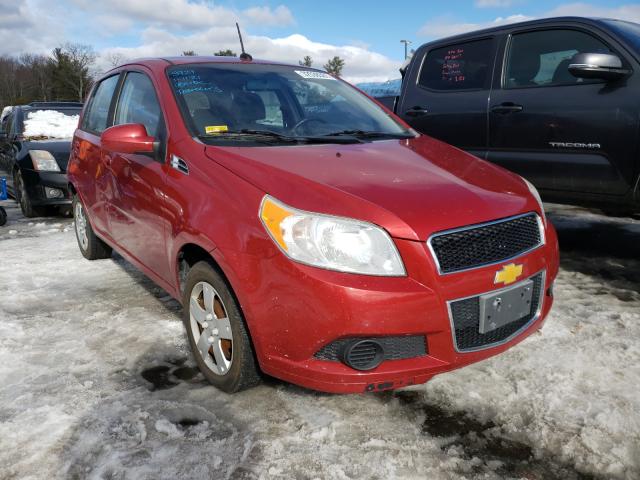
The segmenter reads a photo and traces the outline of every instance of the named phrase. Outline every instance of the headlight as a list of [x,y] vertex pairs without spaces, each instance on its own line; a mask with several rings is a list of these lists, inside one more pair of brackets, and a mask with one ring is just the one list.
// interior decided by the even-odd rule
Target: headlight
[[32,160],[33,166],[35,170],[44,171],[48,171],[59,172],[60,170],[59,166],[51,153],[47,151],[43,150],[29,150],[29,154]]
[[525,178],[521,177],[524,182],[525,182],[531,193],[535,198],[538,202],[544,223],[546,224],[546,216],[542,200],[540,195],[538,191],[534,185],[527,180]]
[[391,238],[382,228],[367,222],[297,210],[282,203],[267,195],[263,199],[260,209],[260,217],[269,235],[289,258],[305,264],[338,271],[381,276],[404,276],[405,271],[401,258]]

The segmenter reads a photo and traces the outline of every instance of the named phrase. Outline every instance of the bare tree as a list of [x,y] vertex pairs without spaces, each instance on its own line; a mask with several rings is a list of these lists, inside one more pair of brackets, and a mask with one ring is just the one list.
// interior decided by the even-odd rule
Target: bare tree
[[125,62],[125,57],[121,53],[115,52],[111,52],[107,54],[106,53],[105,58],[106,62],[108,63],[110,67],[114,68],[118,66],[119,66]]
[[188,51],[183,51],[182,55],[185,56],[197,56],[196,52],[192,50],[186,50]]

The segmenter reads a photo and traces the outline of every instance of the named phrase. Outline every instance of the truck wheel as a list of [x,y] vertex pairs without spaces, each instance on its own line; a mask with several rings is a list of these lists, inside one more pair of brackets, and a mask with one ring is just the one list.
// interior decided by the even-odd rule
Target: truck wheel
[[31,218],[43,216],[44,211],[42,208],[34,207],[29,196],[20,170],[17,170],[14,177],[15,192],[23,214],[27,218]]
[[74,215],[75,231],[78,245],[82,254],[86,259],[91,260],[110,258],[112,253],[112,248],[96,236],[92,229],[91,225],[87,218],[84,207],[77,194],[73,196],[73,203],[72,203]]
[[184,314],[183,319],[192,351],[200,370],[209,382],[224,392],[233,393],[255,386],[261,381],[250,339],[242,315],[232,292],[225,280],[209,263],[202,261],[197,263],[190,269],[186,279],[183,297]]

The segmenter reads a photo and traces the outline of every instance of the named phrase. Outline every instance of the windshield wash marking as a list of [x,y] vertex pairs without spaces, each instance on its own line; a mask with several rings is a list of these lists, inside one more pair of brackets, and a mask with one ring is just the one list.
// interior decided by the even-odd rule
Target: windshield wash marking
[[337,79],[328,73],[312,71],[302,70],[295,70],[295,73],[303,78],[310,79],[320,79],[335,80]]
[[170,71],[170,76],[175,87],[178,93],[182,94],[186,94],[194,92],[205,92],[214,91],[218,93],[222,92],[210,82],[204,81],[201,79],[200,75],[193,70],[187,69]]

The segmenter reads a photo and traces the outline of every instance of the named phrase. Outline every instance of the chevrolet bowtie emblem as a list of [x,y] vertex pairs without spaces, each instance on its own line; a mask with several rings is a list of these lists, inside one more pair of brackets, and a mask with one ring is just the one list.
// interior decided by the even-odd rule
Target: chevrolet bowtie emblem
[[506,285],[513,283],[522,275],[523,269],[523,265],[517,265],[512,263],[507,265],[506,265],[500,270],[496,272],[494,280],[494,284],[502,283]]

